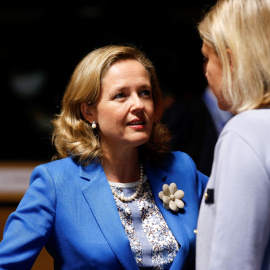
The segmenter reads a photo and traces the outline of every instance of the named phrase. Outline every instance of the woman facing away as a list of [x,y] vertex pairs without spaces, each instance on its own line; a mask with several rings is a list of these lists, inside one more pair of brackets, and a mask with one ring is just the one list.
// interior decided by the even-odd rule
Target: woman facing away
[[221,109],[230,111],[236,115],[227,123],[219,137],[215,150],[214,159],[211,175],[206,190],[205,197],[202,201],[199,217],[196,252],[196,266],[197,270],[214,269],[242,269],[247,270],[270,269],[270,108],[270,0],[219,0],[199,24],[199,31],[203,41],[202,52],[207,60],[206,76],[210,85],[218,99],[218,104]]
[[62,103],[62,110],[54,121],[53,141],[57,150],[57,160],[34,168],[30,181],[30,186],[15,212],[10,215],[5,227],[3,240],[0,244],[0,269],[30,269],[44,244],[54,260],[55,269],[186,269],[194,269],[195,247],[194,229],[196,228],[199,206],[208,178],[199,172],[191,158],[182,152],[169,152],[167,145],[170,137],[167,130],[159,121],[162,111],[162,97],[154,67],[148,58],[138,49],[131,47],[110,45],[92,51],[77,65],[65,92]]

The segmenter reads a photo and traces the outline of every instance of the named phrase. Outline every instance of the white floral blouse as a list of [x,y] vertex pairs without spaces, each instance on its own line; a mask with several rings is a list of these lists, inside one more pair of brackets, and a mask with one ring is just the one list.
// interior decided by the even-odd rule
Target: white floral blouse
[[[128,237],[133,254],[140,269],[161,269],[159,270],[169,269],[180,247],[179,243],[176,240],[166,223],[163,217],[155,203],[149,183],[145,174],[142,191],[135,200],[128,202],[124,202],[115,197],[115,201],[117,206],[120,218]],[[136,186],[140,183],[138,182],[124,184],[120,183],[109,182],[111,188],[116,190],[119,194],[123,192],[126,197],[131,196],[135,191]]]

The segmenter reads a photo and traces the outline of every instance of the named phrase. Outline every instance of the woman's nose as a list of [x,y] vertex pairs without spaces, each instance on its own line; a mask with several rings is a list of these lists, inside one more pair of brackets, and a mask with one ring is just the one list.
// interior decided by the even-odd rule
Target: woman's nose
[[132,97],[131,106],[131,110],[134,111],[138,111],[143,110],[144,106],[144,104],[138,95],[137,94],[133,96]]

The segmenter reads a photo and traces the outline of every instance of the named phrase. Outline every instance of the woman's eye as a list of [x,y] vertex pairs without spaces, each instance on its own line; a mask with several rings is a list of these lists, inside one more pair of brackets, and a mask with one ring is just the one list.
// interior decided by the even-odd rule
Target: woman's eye
[[149,90],[145,90],[141,92],[141,95],[146,96],[150,96],[151,95],[151,91]]
[[203,62],[206,63],[208,62],[208,58],[207,57],[203,57]]
[[123,98],[124,97],[124,93],[121,92],[119,93],[118,94],[114,96],[114,100],[115,99]]

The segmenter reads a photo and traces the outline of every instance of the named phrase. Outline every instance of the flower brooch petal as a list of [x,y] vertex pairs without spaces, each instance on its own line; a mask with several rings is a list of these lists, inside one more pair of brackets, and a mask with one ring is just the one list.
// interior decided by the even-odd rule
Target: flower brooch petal
[[171,183],[170,186],[166,184],[163,185],[163,191],[160,191],[159,194],[159,198],[163,201],[163,205],[167,210],[171,209],[172,211],[176,212],[184,207],[184,203],[181,199],[184,197],[184,193],[182,190],[178,190],[177,187],[178,186],[174,183]]

